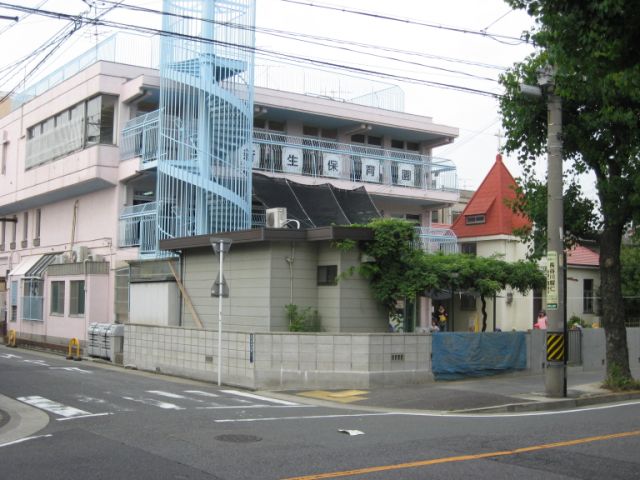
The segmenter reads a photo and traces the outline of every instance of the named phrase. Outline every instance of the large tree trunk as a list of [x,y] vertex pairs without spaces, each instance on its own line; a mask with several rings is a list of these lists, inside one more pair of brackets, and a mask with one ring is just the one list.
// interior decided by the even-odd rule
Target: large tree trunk
[[615,381],[632,379],[630,370],[623,301],[621,291],[621,273],[620,256],[622,233],[622,228],[616,225],[605,225],[601,239],[600,258],[601,291],[602,305],[602,324],[605,330],[606,346],[606,363],[607,377]]

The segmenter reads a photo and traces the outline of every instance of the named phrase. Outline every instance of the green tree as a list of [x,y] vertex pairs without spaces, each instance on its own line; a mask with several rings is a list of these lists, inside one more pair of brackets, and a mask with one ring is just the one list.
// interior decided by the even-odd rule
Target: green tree
[[[544,65],[554,66],[555,93],[562,98],[563,130],[563,159],[571,172],[577,174],[591,172],[595,175],[600,211],[596,213],[601,217],[600,242],[601,291],[606,342],[607,374],[610,381],[614,376],[624,383],[631,381],[621,287],[620,249],[622,236],[626,226],[633,218],[640,200],[640,114],[640,51],[637,47],[640,36],[640,10],[634,0],[505,0],[515,9],[525,9],[536,20],[536,31],[531,35],[541,50],[515,66],[501,78],[507,94],[499,100],[507,139],[505,149],[510,152],[516,152],[526,174],[532,172],[537,159],[544,155],[546,147],[546,116],[545,99],[526,98],[519,90],[519,83],[537,84],[537,76]],[[577,231],[578,226],[570,226],[569,230]],[[576,188],[575,181],[569,181]]]
[[[426,291],[455,289],[475,291],[481,296],[483,319],[483,331],[486,331],[486,298],[495,295],[509,285],[524,294],[530,289],[541,287],[546,281],[543,274],[535,263],[528,261],[509,263],[497,258],[472,256],[463,254],[428,254],[419,247],[414,224],[403,220],[383,218],[375,220],[368,225],[374,232],[374,240],[362,242],[360,248],[375,261],[362,264],[359,269],[360,273],[369,280],[374,296],[386,307],[389,312],[393,312],[397,301],[403,299],[415,300]],[[354,248],[353,242],[341,245],[345,248]]]
[[622,292],[624,300],[625,319],[632,317],[638,318],[640,310],[640,245],[628,245],[622,247],[621,254],[621,278]]

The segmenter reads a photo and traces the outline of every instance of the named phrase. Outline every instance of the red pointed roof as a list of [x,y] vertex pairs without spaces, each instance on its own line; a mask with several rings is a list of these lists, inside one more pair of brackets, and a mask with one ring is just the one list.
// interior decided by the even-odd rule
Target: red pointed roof
[[575,245],[572,249],[567,251],[567,264],[577,266],[599,266],[599,254],[593,251],[586,247],[579,245]]
[[[502,156],[497,154],[495,163],[477,190],[473,195],[462,213],[453,224],[451,228],[458,238],[500,235],[500,234],[513,235],[514,229],[532,225],[530,221],[522,215],[513,213],[505,203],[506,199],[511,200],[515,198],[515,192],[512,188],[516,186],[515,180],[502,161]],[[467,224],[467,216],[484,215],[484,223]]]

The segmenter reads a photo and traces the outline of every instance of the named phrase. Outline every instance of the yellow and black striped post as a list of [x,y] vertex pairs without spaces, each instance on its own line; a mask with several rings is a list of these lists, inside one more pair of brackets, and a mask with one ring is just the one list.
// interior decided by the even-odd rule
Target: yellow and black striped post
[[546,337],[546,345],[547,361],[552,362],[564,362],[566,354],[565,340],[565,336],[564,332],[547,332]]

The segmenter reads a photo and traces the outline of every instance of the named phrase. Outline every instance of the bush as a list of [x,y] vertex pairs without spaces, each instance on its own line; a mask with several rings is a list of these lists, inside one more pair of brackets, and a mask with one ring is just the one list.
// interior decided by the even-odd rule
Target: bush
[[321,332],[321,326],[320,317],[317,311],[311,308],[313,307],[305,307],[304,309],[300,309],[296,304],[287,304],[285,307],[286,317],[288,321],[288,328],[290,332]]

